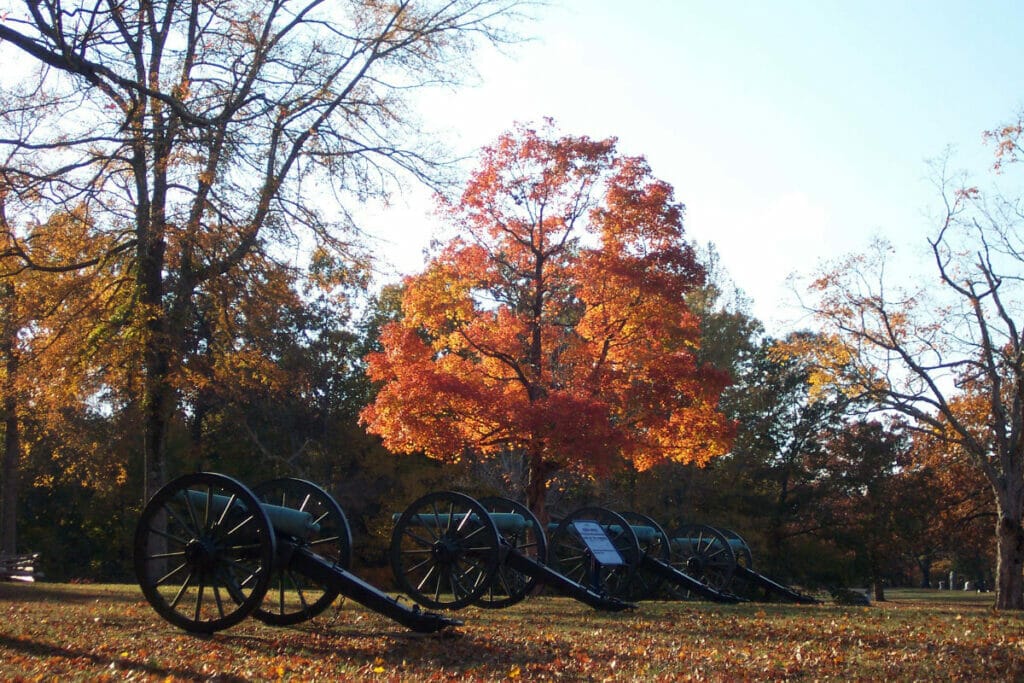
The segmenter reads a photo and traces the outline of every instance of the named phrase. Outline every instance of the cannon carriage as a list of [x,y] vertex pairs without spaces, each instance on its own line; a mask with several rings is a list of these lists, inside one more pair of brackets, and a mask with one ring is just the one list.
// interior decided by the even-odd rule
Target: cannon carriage
[[[698,597],[715,602],[728,604],[738,602],[739,598],[727,591],[727,582],[709,580],[713,575],[711,571],[696,572],[692,556],[680,554],[684,547],[669,536],[656,521],[645,515],[633,512],[616,513],[606,509],[596,508],[603,511],[606,531],[611,534],[619,533],[622,524],[637,538],[640,553],[635,570],[627,579],[614,585],[614,594],[624,599],[641,600],[652,598],[667,593],[675,597]],[[726,566],[732,561],[731,555],[723,558],[714,556],[705,563],[708,568]]]
[[787,601],[803,604],[817,604],[818,600],[782,584],[754,570],[752,551],[742,536],[731,530],[696,524],[685,525],[667,534],[658,523],[646,515],[626,511],[622,516],[627,519],[642,542],[643,557],[628,593],[631,599],[638,600],[666,595],[679,599],[703,598],[717,602],[732,603],[745,599],[737,594],[738,584],[757,588],[765,594]]
[[[734,603],[749,599],[750,592],[739,595],[739,588],[754,587],[763,595],[801,604],[817,604],[818,600],[782,584],[754,570],[752,553],[746,541],[734,531],[696,524],[683,525],[669,534],[652,517],[634,512],[622,512],[617,515],[627,522],[639,543],[641,554],[630,580],[616,586],[614,596],[635,601],[665,597],[676,599],[703,599],[721,603]],[[617,525],[609,524],[605,528],[610,532],[617,531]]]
[[[593,517],[600,509],[578,511],[555,526],[550,542],[537,518],[522,504],[505,498],[488,498],[478,501],[464,494],[447,491],[424,495],[395,518],[390,557],[395,578],[402,590],[419,604],[436,609],[459,609],[470,604],[497,609],[519,602],[542,584],[599,610],[618,611],[635,606],[613,595],[614,587],[629,580],[641,555],[635,536],[623,521],[623,533],[608,535]],[[599,537],[585,535],[595,527]]]
[[759,572],[754,569],[753,556],[747,542],[737,533],[729,529],[717,529],[727,541],[734,552],[736,560],[734,576],[734,583],[739,582],[760,591],[762,595],[800,604],[819,604],[820,600],[800,592],[773,579]]
[[145,506],[137,524],[134,543],[134,569],[146,601],[167,621],[193,633],[210,633],[231,627],[251,615],[271,625],[297,624],[321,613],[341,594],[413,630],[429,634],[462,622],[403,603],[350,572],[351,540],[348,524],[340,507],[322,488],[300,479],[278,479],[250,489],[228,476],[205,472],[182,476],[160,489]]
[[693,524],[682,527],[671,535],[673,551],[678,563],[689,573],[719,590],[742,594],[745,600],[758,597],[746,588],[757,588],[762,595],[800,604],[818,604],[818,600],[793,589],[754,570],[752,552],[746,541],[736,531],[706,525]]

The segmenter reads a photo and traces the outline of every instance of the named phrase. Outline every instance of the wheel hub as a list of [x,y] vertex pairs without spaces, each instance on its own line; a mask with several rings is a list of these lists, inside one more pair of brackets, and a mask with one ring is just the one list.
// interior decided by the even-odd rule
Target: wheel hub
[[216,565],[218,554],[216,547],[210,539],[202,538],[191,540],[186,546],[184,552],[186,561],[193,567],[202,571],[208,570]]
[[432,550],[433,556],[437,562],[444,564],[452,564],[459,558],[462,553],[458,539],[449,536],[445,536],[433,543]]

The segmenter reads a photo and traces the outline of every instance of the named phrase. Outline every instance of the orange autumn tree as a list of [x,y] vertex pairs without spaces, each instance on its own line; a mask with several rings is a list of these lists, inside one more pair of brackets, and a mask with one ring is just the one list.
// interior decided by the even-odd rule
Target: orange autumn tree
[[545,519],[544,496],[551,477],[560,470],[600,475],[626,462],[641,470],[667,460],[704,464],[729,448],[733,427],[717,409],[719,395],[730,379],[725,372],[698,363],[699,320],[686,304],[686,294],[703,284],[705,274],[683,232],[683,211],[669,184],[653,177],[645,159],[617,154],[616,141],[557,135],[550,120],[539,130],[520,125],[486,150],[459,199],[442,201],[441,208],[458,235],[440,247],[421,274],[406,279],[400,319],[381,330],[381,351],[367,356],[369,375],[381,386],[375,401],[362,412],[362,422],[394,452],[421,452],[444,461],[458,461],[468,453],[485,457],[519,452],[528,467],[527,499],[531,508]]

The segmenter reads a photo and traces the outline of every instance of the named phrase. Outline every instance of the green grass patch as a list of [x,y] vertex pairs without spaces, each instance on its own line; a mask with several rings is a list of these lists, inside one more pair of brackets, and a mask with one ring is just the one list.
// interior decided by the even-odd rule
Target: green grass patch
[[357,680],[636,680],[1012,680],[1024,679],[1024,614],[993,611],[991,594],[890,590],[887,602],[865,607],[747,604],[726,606],[707,603],[645,602],[635,612],[603,614],[566,598],[539,597],[506,610],[466,609],[459,613],[466,625],[451,632],[420,636],[349,601],[337,605],[313,621],[291,628],[271,628],[251,619],[234,628],[208,637],[194,637],[167,624],[153,612],[134,585],[0,584],[0,679],[9,680]]

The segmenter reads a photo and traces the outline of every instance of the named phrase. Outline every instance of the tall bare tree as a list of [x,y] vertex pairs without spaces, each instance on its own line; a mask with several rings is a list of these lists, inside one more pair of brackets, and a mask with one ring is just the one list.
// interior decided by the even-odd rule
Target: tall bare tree
[[[92,266],[114,255],[128,254],[135,291],[130,315],[123,318],[125,338],[137,340],[144,370],[145,464],[150,488],[165,480],[168,426],[180,403],[175,382],[184,354],[183,338],[197,289],[241,268],[247,254],[260,250],[275,258],[298,246],[314,245],[351,259],[354,247],[350,200],[385,195],[402,178],[437,179],[442,152],[423,138],[407,98],[420,87],[457,83],[468,71],[470,54],[480,41],[504,41],[519,0],[106,0],[94,3],[71,0],[27,0],[19,11],[7,12],[0,26],[0,63],[20,66],[0,79],[0,191],[5,193],[10,226],[8,246],[0,256],[1,276],[22,269],[73,269]],[[101,246],[62,263],[33,261],[30,244],[51,214],[71,208],[85,211]]]
[[836,380],[848,391],[873,401],[880,409],[896,411],[912,418],[914,427],[943,443],[952,458],[965,457],[982,473],[991,488],[996,515],[997,567],[997,608],[1024,609],[1024,529],[1021,522],[1024,515],[1024,216],[1019,201],[1002,194],[987,195],[978,189],[942,182],[944,210],[937,230],[929,241],[936,279],[909,289],[894,286],[892,273],[886,270],[892,248],[879,242],[871,253],[855,256],[821,273],[811,286],[811,307],[830,341],[816,349],[831,380]]

